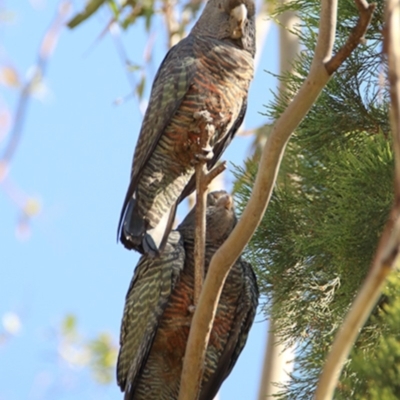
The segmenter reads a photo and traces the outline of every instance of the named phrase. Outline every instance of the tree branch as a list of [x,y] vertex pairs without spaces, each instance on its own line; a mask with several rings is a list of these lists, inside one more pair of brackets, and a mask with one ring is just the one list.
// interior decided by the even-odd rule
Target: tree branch
[[[208,186],[212,180],[214,178],[225,170],[225,163],[219,164],[209,172],[207,170],[207,161],[213,156],[210,141],[215,132],[213,121],[208,111],[204,110],[194,114],[194,118],[196,122],[196,128],[200,133],[200,141],[199,145],[201,153],[197,155],[197,163],[195,168],[196,174],[196,200],[195,219],[196,223],[195,234],[194,259],[194,311],[196,308],[199,300],[203,285],[204,275],[206,231],[206,213],[207,191]],[[198,380],[195,384],[195,392],[198,394],[203,370],[202,368],[198,376]],[[193,361],[189,359],[188,361],[190,365]],[[204,367],[202,362],[201,367]]]
[[[206,181],[207,171],[206,157],[202,154],[200,154],[195,170],[196,170],[196,203],[195,216],[196,224],[194,254],[194,306],[197,306],[204,279],[205,242],[206,230],[206,209],[207,187],[208,185]],[[200,146],[201,150],[210,148],[210,140],[215,130],[211,122],[208,113],[200,112],[196,114],[195,118],[200,120],[200,127],[202,133],[200,137]]]
[[68,17],[71,6],[70,1],[62,1],[59,6],[57,13],[50,27],[46,32],[40,45],[38,53],[38,57],[34,72],[31,78],[26,82],[21,91],[17,105],[14,120],[14,124],[11,132],[9,141],[3,153],[0,157],[0,165],[4,168],[9,165],[14,154],[18,146],[22,134],[25,117],[30,95],[35,86],[43,79],[47,65],[47,63],[56,46],[60,32],[65,23],[67,17]]
[[32,92],[43,79],[48,63],[55,48],[62,29],[69,14],[71,3],[64,0],[59,3],[57,12],[43,38],[38,49],[37,60],[33,73],[30,77],[23,85],[19,93],[19,97],[17,101],[12,123],[12,126],[8,141],[4,149],[0,155],[0,187],[13,203],[16,205],[20,212],[17,228],[17,235],[21,236],[25,236],[29,233],[28,224],[31,218],[39,213],[41,208],[39,201],[37,199],[29,197],[12,181],[8,174],[10,170],[11,163],[21,141],[27,111]]
[[335,72],[344,61],[364,39],[364,35],[371,20],[376,5],[373,3],[369,5],[365,0],[355,0],[356,5],[360,13],[360,17],[355,27],[346,42],[334,56],[326,64],[326,68],[329,74]]
[[176,11],[174,3],[168,0],[163,2],[163,13],[165,17],[164,19],[168,37],[168,48],[170,48],[176,44],[181,40],[184,33],[184,29],[179,30],[180,25],[177,19]]
[[196,122],[196,129],[200,134],[200,140],[199,145],[201,154],[197,154],[195,171],[196,181],[196,206],[195,213],[196,227],[195,236],[194,259],[194,306],[197,306],[203,284],[204,276],[205,250],[206,228],[206,208],[207,190],[208,186],[212,180],[214,178],[225,169],[225,165],[218,166],[208,173],[207,161],[213,157],[210,141],[216,131],[211,117],[208,111],[204,110],[195,113],[194,118]]
[[262,154],[256,179],[252,194],[240,220],[227,240],[214,255],[211,261],[200,298],[193,318],[184,361],[179,400],[194,400],[198,394],[196,389],[197,383],[201,381],[201,373],[204,362],[206,349],[222,287],[231,267],[243,251],[261,220],[269,201],[286,145],[292,133],[305,116],[331,77],[324,64],[330,61],[335,34],[337,6],[337,0],[322,0],[320,18],[319,33],[314,57],[309,75],[292,101],[275,124]]
[[204,183],[204,178],[207,173],[207,168],[205,160],[198,163],[196,167],[196,190],[195,227],[194,266],[194,298],[193,300],[195,308],[197,306],[203,284],[204,276],[205,243],[206,217],[206,209],[207,187]]
[[204,280],[205,249],[206,227],[206,207],[208,187],[213,179],[223,172],[226,168],[226,163],[225,161],[219,164],[207,173],[207,169],[206,160],[200,162],[196,167],[196,206],[195,215],[196,225],[195,238],[194,259],[195,263],[194,284],[194,306],[197,306]]
[[202,160],[196,167],[196,208],[195,213],[196,225],[195,238],[194,259],[195,263],[194,284],[194,306],[197,306],[204,280],[205,249],[206,225],[206,211],[207,193],[208,187],[212,180],[220,174],[226,169],[226,162],[221,163],[208,172],[207,169],[206,160]]
[[385,48],[387,52],[389,68],[388,73],[389,77],[391,101],[391,124],[395,157],[395,198],[391,213],[382,235],[372,264],[369,273],[366,278],[334,341],[323,370],[316,390],[315,399],[320,400],[331,399],[332,397],[345,361],[357,337],[360,330],[365,323],[378,300],[387,277],[393,269],[400,266],[400,256],[399,252],[400,240],[400,49],[399,45],[400,41],[400,3],[395,0],[387,0]]
[[390,113],[392,133],[394,141],[393,145],[395,154],[395,190],[396,200],[398,203],[400,196],[400,50],[399,46],[400,34],[400,27],[399,23],[400,19],[400,5],[398,1],[391,0],[387,0],[386,21],[386,29],[385,47],[387,52],[389,69],[388,70],[388,75],[390,87],[391,105],[391,109]]

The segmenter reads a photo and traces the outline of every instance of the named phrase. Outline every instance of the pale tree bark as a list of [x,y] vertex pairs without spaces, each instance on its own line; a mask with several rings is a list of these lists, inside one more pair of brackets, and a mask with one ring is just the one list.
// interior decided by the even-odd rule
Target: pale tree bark
[[313,60],[309,74],[299,91],[274,125],[261,157],[258,172],[252,194],[240,220],[226,241],[213,256],[193,318],[183,364],[179,400],[193,400],[197,399],[202,376],[206,349],[220,295],[226,278],[231,267],[243,251],[261,221],[271,196],[286,145],[292,133],[300,123],[316,100],[332,74],[350,54],[359,43],[368,26],[374,7],[361,0],[355,0],[360,13],[360,17],[354,30],[349,39],[336,55],[332,57],[332,52],[336,28],[337,0],[321,0],[321,6],[319,32]]
[[218,165],[208,173],[207,164],[207,160],[212,152],[210,141],[215,132],[215,128],[212,123],[212,119],[210,115],[207,111],[195,112],[194,118],[198,121],[200,129],[203,133],[200,140],[200,147],[206,153],[197,155],[197,164],[195,169],[196,173],[196,203],[195,216],[196,224],[194,254],[194,305],[196,308],[199,298],[203,283],[204,277],[205,250],[206,232],[206,209],[207,189],[212,180],[215,176],[215,172],[222,173],[225,168],[225,162]]
[[[280,59],[279,69],[281,74],[287,71],[292,71],[293,67],[292,65],[299,52],[300,47],[298,35],[292,33],[297,29],[299,29],[300,20],[294,11],[286,11],[280,15],[278,19],[280,24],[279,31],[279,61]],[[282,93],[287,89],[284,81],[280,81],[279,92]],[[282,5],[291,1],[289,0],[281,0]]]
[[[266,346],[258,396],[258,400],[263,400],[271,397],[280,391],[278,384],[282,384],[289,379],[289,374],[293,369],[294,348],[289,346],[284,343],[279,343],[275,331],[275,324],[272,318],[269,318]],[[294,11],[286,11],[279,16],[279,57],[280,63],[279,68],[280,74],[293,70],[293,62],[299,51],[299,37],[292,32],[299,26],[299,19]],[[284,93],[286,89],[285,81],[280,81],[279,88],[279,93]],[[290,0],[281,0],[281,4],[287,3]]]
[[181,40],[184,35],[184,31],[179,29],[180,27],[177,16],[177,11],[174,2],[167,0],[162,3],[163,8],[163,12],[165,24],[167,30],[168,44],[168,49],[175,45]]
[[400,0],[387,0],[386,7],[385,48],[388,61],[388,79],[390,87],[391,106],[390,115],[395,161],[395,185],[394,190],[395,198],[391,213],[379,242],[377,250],[369,272],[335,339],[327,359],[319,381],[315,395],[315,400],[323,400],[332,398],[344,364],[359,333],[375,306],[380,296],[387,277],[394,269],[400,267],[400,142],[400,23]]
[[270,317],[268,327],[266,347],[258,396],[258,400],[262,400],[269,399],[279,392],[278,384],[282,384],[289,379],[289,375],[293,369],[294,348],[288,347],[281,343],[277,343],[277,336],[275,333],[275,325],[274,320]]

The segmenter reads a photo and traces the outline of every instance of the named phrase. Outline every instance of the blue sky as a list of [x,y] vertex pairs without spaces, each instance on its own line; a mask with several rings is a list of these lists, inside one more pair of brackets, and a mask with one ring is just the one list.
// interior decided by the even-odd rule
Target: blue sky
[[[32,98],[26,116],[23,136],[6,179],[19,190],[40,202],[41,212],[32,219],[29,237],[24,240],[18,239],[16,232],[19,210],[6,193],[4,186],[0,186],[0,241],[1,245],[0,318],[10,312],[19,315],[22,325],[20,332],[0,344],[0,400],[45,399],[122,399],[115,382],[105,387],[94,383],[86,369],[70,368],[57,353],[57,329],[65,314],[74,313],[78,320],[78,330],[89,339],[104,331],[109,332],[117,343],[125,294],[138,258],[134,252],[129,252],[116,242],[116,231],[120,210],[128,183],[132,155],[141,123],[141,116],[136,102],[133,98],[117,106],[114,101],[129,94],[131,88],[112,39],[108,34],[93,46],[107,22],[106,14],[102,12],[73,31],[63,30],[55,52],[50,60],[45,78],[46,91],[42,99]],[[0,4],[13,12],[14,18],[0,28],[0,64],[12,64],[24,78],[35,62],[39,44],[55,13],[57,3],[52,1],[33,2],[17,0]],[[266,336],[266,325],[260,313],[251,332],[247,345],[233,372],[222,387],[220,400],[256,399]],[[250,92],[246,128],[257,126],[266,120],[259,114],[270,99],[277,81],[263,70],[276,72],[278,61],[276,42],[276,29],[272,27]],[[147,39],[142,24],[138,24],[121,36],[131,62],[143,63],[143,52]],[[222,157],[240,165],[248,153],[251,139],[237,137]],[[155,42],[151,72],[155,72],[166,51],[166,41],[160,24],[155,24],[152,30]],[[0,108],[8,107],[13,111],[16,105],[18,92],[0,85]],[[181,218],[187,212],[187,204],[178,211]],[[7,141],[7,137],[0,141],[0,154]],[[229,174],[226,178],[228,189],[233,179]]]

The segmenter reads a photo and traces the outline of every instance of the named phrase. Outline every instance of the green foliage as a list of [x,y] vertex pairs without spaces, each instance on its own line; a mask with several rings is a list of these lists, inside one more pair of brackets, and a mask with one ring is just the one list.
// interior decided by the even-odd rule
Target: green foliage
[[61,324],[61,333],[66,336],[69,335],[74,334],[76,330],[76,320],[75,316],[71,314],[67,314],[64,318]]
[[145,19],[145,25],[147,30],[150,29],[152,20],[157,8],[157,2],[153,0],[132,1],[132,0],[125,1],[121,3],[114,0],[90,0],[83,11],[74,16],[68,24],[69,28],[73,29],[74,28],[94,15],[103,4],[108,4],[116,22],[117,20],[122,28],[126,29],[131,25],[135,23],[137,19],[141,17]]
[[[370,348],[367,352],[359,349],[354,350],[352,356],[352,367],[358,377],[365,377],[365,379],[359,379],[356,390],[353,397],[356,400],[394,400],[400,398],[400,333],[399,329],[400,323],[400,298],[399,294],[400,284],[400,275],[397,270],[392,275],[388,285],[385,290],[384,295],[384,299],[381,303],[378,314],[372,318],[376,324],[381,325],[380,336],[375,346]],[[344,385],[350,385],[349,379],[344,379]]]
[[[68,23],[68,27],[72,29],[76,27],[88,19],[94,16],[101,6],[107,4],[111,12],[114,21],[118,22],[123,29],[127,29],[137,22],[138,18],[144,18],[146,30],[149,31],[155,16],[161,12],[165,13],[167,19],[175,18],[176,11],[179,11],[179,14],[184,14],[179,22],[179,26],[176,30],[182,33],[188,24],[192,22],[197,14],[202,2],[197,0],[189,1],[183,5],[167,0],[155,1],[157,0],[128,0],[124,1],[110,0],[89,0],[84,9],[73,17]],[[179,21],[169,21],[174,24]],[[178,32],[168,32],[170,35]]]
[[[278,336],[285,343],[297,346],[294,370],[291,381],[283,387],[279,397],[287,399],[311,399],[318,376],[334,336],[367,272],[393,200],[393,171],[394,163],[390,140],[390,127],[388,119],[388,93],[382,82],[383,67],[381,52],[381,41],[383,6],[380,2],[366,37],[367,41],[357,49],[333,77],[312,109],[296,131],[288,146],[275,190],[265,217],[247,249],[247,256],[256,268],[261,291],[266,297],[265,312],[274,317]],[[351,359],[346,366],[334,398],[341,399],[358,398],[362,399],[371,398],[373,390],[367,383],[372,375],[379,379],[378,371],[372,369],[372,360],[386,359],[396,361],[397,353],[393,349],[399,338],[388,338],[377,354],[376,347],[383,333],[390,335],[390,319],[378,306],[357,340],[355,351],[359,361]],[[276,96],[274,102],[267,107],[266,113],[273,121],[280,115],[309,72],[315,44],[320,2],[299,0],[290,5],[297,10],[304,25],[299,33],[304,50],[295,64],[295,72],[281,77],[287,84],[288,93]],[[257,171],[257,157],[247,162],[246,169],[237,171],[236,192],[240,209],[247,204]],[[353,2],[345,1],[339,4],[337,43],[344,43],[357,19],[357,12]],[[385,385],[375,389],[376,398],[391,399],[383,394],[392,392],[398,397],[398,364],[393,373],[385,376]],[[361,369],[368,362],[371,369]]]
[[90,362],[90,366],[96,381],[103,384],[107,384],[112,382],[114,375],[114,371],[116,360],[116,348],[113,343],[111,335],[107,333],[100,333],[98,337],[88,342],[87,346],[92,356]]
[[68,22],[68,27],[72,29],[74,28],[91,16],[107,1],[105,0],[90,0],[86,5],[84,10],[83,11],[79,13]]
[[117,354],[117,347],[110,334],[102,332],[93,339],[88,339],[79,334],[77,321],[75,316],[70,314],[66,316],[61,323],[60,334],[60,342],[58,348],[59,353],[63,360],[73,367],[88,367],[92,373],[94,379],[101,384],[109,384],[113,380]]

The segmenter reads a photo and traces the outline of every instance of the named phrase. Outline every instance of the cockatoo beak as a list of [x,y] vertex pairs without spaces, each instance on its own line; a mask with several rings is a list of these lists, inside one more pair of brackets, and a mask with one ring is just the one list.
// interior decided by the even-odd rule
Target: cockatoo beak
[[237,39],[241,38],[243,36],[245,23],[247,19],[247,9],[245,5],[243,4],[239,4],[241,5],[237,6],[231,10],[230,17],[231,15],[231,20],[233,23],[232,38]]

